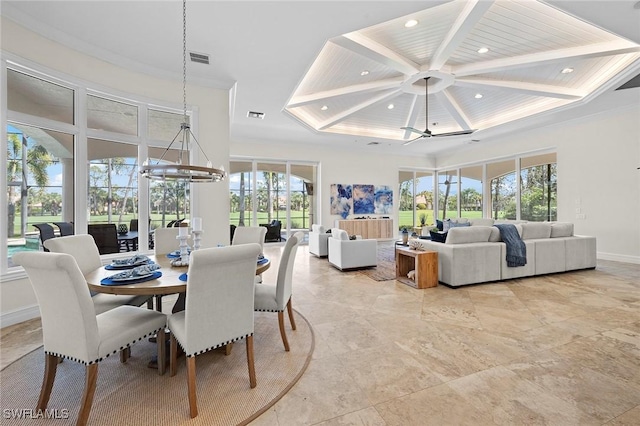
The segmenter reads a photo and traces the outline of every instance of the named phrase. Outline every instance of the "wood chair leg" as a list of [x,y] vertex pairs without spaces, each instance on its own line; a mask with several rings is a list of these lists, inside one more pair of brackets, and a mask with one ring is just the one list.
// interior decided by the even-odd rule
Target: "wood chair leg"
[[158,372],[159,375],[163,375],[166,370],[166,360],[165,347],[166,341],[164,328],[157,332],[157,338]]
[[95,392],[98,370],[98,363],[95,364],[87,365],[85,375],[85,387],[82,399],[81,406],[76,424],[78,426],[85,426],[88,421],[90,413]]
[[293,314],[291,297],[287,303],[287,307],[288,315],[290,320],[291,326],[293,330],[296,330],[296,326]]
[[120,351],[120,361],[121,363],[125,363],[128,359],[129,358],[131,353],[130,351],[130,347],[126,347],[126,348]]
[[196,371],[195,356],[190,356],[192,357],[187,357],[187,369],[188,391],[188,395],[190,411],[190,417],[194,418],[198,415],[197,406],[196,383]]
[[256,384],[256,379],[254,358],[254,354],[253,335],[246,337],[246,349],[248,366],[250,382],[250,387],[255,389],[257,382]]
[[279,313],[278,311],[278,319],[280,332],[283,342],[285,349],[285,351],[289,351],[290,349],[285,330],[284,325],[284,312],[280,311]]
[[171,333],[170,338],[170,376],[172,377],[176,375],[177,369],[177,341],[173,333]]
[[51,392],[54,383],[57,367],[59,361],[58,357],[54,355],[47,354],[45,360],[45,370],[40,394],[39,399],[37,405],[37,410],[40,410],[44,411],[47,407]]

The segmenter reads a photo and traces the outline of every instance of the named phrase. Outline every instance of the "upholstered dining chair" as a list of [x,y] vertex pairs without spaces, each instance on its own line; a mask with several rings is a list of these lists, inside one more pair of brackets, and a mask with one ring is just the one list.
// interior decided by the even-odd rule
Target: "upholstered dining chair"
[[[154,251],[156,255],[163,254],[167,254],[175,251],[179,249],[179,242],[177,239],[179,232],[179,227],[172,227],[170,228],[157,228],[153,231],[154,233]],[[190,236],[188,240],[188,244],[191,245],[192,237]]]
[[96,316],[87,285],[82,273],[72,255],[61,253],[21,252],[13,255],[13,261],[24,268],[33,286],[38,302],[41,316],[45,357],[45,368],[44,377],[36,409],[45,411],[52,390],[59,358],[65,358],[86,365],[85,386],[77,421],[77,425],[86,425],[89,418],[97,381],[98,363],[111,355],[129,348],[134,343],[156,333],[161,337],[158,341],[163,343],[158,345],[158,357],[163,363],[165,358],[164,333],[166,322],[166,315],[156,311],[130,306],[120,306]]
[[[241,226],[236,228],[232,241],[232,245],[246,244],[251,243],[256,243],[260,244],[261,248],[261,254],[263,253],[264,247],[265,237],[267,232],[267,228],[260,226],[255,227],[247,226]],[[254,279],[256,283],[262,283],[262,274],[258,274]]]
[[297,249],[304,236],[304,232],[296,232],[292,237],[288,239],[284,247],[280,261],[277,277],[276,285],[264,284],[255,286],[255,300],[254,307],[255,311],[277,312],[280,332],[283,343],[286,351],[290,350],[284,326],[284,311],[287,310],[292,329],[296,329],[292,308],[292,288],[293,268],[296,255]]
[[177,343],[183,348],[186,356],[189,406],[191,419],[198,415],[197,406],[195,356],[244,338],[246,342],[246,349],[251,389],[256,386],[253,346],[254,318],[254,278],[257,259],[260,249],[259,244],[244,244],[242,245],[202,249],[192,252],[187,277],[186,307],[184,311],[169,315],[167,324],[171,332],[170,345],[170,372],[173,377],[177,371]]
[[[45,242],[45,247],[50,251],[56,253],[63,253],[70,254],[75,260],[83,275],[99,268],[102,264],[97,246],[92,236],[87,234],[81,234],[50,239]],[[140,306],[147,302],[148,307],[152,308],[152,301],[151,296],[110,295],[112,294],[94,293],[91,298],[94,304],[96,314],[102,313],[119,306],[124,305]]]

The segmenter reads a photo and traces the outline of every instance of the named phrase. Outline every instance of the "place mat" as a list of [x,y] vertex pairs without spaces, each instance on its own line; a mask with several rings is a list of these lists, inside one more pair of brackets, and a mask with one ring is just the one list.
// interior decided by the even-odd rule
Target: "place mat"
[[261,258],[263,259],[258,259],[257,264],[258,265],[262,265],[268,262],[269,260],[266,258]]
[[138,283],[152,280],[160,278],[162,275],[162,271],[155,271],[152,275],[136,279],[121,281],[115,281],[109,278],[105,278],[100,281],[101,285],[110,286],[126,285]]
[[[181,257],[180,250],[177,250],[167,254],[166,257],[172,259],[180,258]],[[190,254],[191,253],[191,249],[188,249],[188,253]]]
[[187,273],[184,273],[179,276],[179,280],[185,282],[187,281]]
[[131,269],[139,266],[152,264],[156,263],[150,260],[148,260],[142,263],[132,264],[126,265],[128,264],[118,265],[110,264],[105,266],[106,271],[107,270],[120,270]]

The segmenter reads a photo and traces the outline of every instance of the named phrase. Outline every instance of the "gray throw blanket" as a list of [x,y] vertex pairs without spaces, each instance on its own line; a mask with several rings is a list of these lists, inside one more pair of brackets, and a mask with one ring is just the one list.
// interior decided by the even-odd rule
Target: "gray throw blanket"
[[515,226],[511,224],[499,224],[495,226],[499,229],[502,239],[506,245],[506,258],[507,266],[512,267],[522,266],[526,265],[526,247],[519,234]]

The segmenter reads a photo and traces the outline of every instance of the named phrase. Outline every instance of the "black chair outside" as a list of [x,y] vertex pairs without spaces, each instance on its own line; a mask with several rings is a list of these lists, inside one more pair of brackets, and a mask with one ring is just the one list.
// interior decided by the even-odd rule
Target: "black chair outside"
[[138,219],[131,219],[130,221],[129,230],[132,231],[138,231]]
[[267,228],[267,232],[265,238],[265,242],[282,241],[281,232],[281,225],[282,227],[281,221],[277,220],[273,220],[268,224],[259,224]]
[[88,224],[88,233],[93,236],[100,253],[100,254],[119,253],[120,251],[120,245],[118,239],[116,225],[112,223],[110,224]]
[[54,222],[54,224],[58,227],[60,232],[60,236],[65,236],[74,235],[74,227],[73,223],[67,222]]
[[[49,224],[47,223],[41,223],[39,224],[34,224],[33,226],[39,230],[40,238],[41,243],[44,244],[44,241],[51,238],[55,238],[54,228]],[[49,252],[49,250],[43,246],[43,250],[47,252]]]

